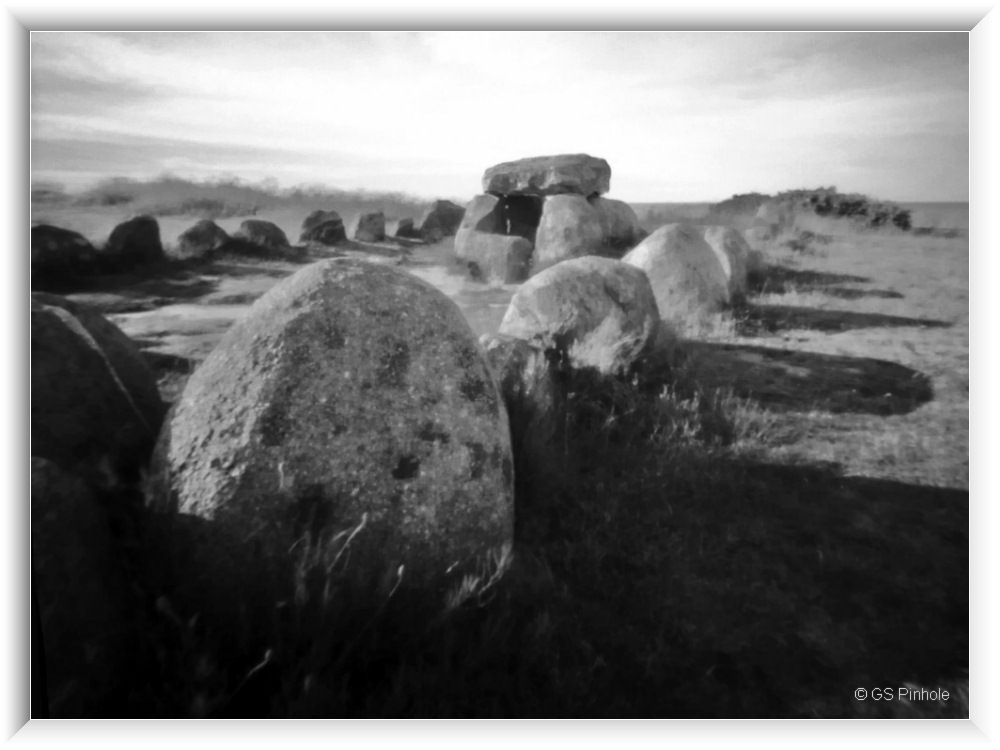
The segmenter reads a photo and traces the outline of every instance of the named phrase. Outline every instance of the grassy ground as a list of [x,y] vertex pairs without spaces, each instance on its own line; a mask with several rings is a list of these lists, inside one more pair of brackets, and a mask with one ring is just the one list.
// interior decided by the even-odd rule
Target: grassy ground
[[[684,345],[672,371],[638,386],[579,374],[570,379],[565,433],[544,470],[518,481],[516,546],[444,597],[425,601],[390,595],[366,610],[337,598],[307,600],[267,617],[234,619],[186,600],[158,565],[169,538],[141,512],[129,522],[137,540],[131,554],[147,645],[118,710],[140,716],[396,717],[967,717],[968,708],[968,244],[963,237],[858,232],[827,224],[829,242],[791,251],[780,239],[765,248],[769,264],[745,308],[725,314],[707,336]],[[858,701],[855,689],[909,685],[949,690],[949,701]]]

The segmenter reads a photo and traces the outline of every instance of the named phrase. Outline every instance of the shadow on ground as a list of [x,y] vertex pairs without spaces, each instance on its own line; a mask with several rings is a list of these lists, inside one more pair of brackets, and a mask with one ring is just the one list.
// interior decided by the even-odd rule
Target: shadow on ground
[[865,328],[890,327],[951,327],[951,322],[932,319],[914,318],[877,313],[867,313],[783,305],[766,305],[748,304],[739,314],[736,321],[739,335],[750,336],[787,330],[814,330],[828,332],[844,331]]
[[[650,566],[624,546],[600,559],[600,567],[620,569],[613,576],[622,590],[592,589],[591,560],[550,559],[555,575],[571,579],[570,588],[588,600],[580,607],[587,617],[588,642],[604,666],[594,690],[611,698],[582,715],[705,718],[740,717],[839,717],[891,715],[893,707],[862,705],[852,697],[857,686],[916,684],[932,688],[960,683],[968,668],[968,494],[964,491],[840,476],[834,470],[768,465],[701,465],[716,476],[677,482],[699,466],[697,460],[688,471],[636,489],[634,515],[614,519],[624,527],[608,532],[622,539],[641,539],[636,547],[669,549]],[[943,714],[960,718],[969,708],[956,699],[951,707],[923,706],[912,716]],[[565,542],[567,548],[603,548],[592,540],[594,517],[589,530]],[[583,475],[581,481],[602,484],[603,469]]]
[[736,395],[752,399],[768,409],[779,411],[808,411],[819,410],[835,413],[863,413],[879,415],[905,414],[934,398],[930,378],[917,371],[890,361],[741,345],[691,341],[683,345],[687,359],[683,366],[691,372],[691,380],[706,390],[731,388]]
[[830,273],[808,270],[793,269],[785,266],[769,264],[761,271],[748,280],[749,291],[756,294],[769,293],[779,294],[794,290],[802,291],[812,289],[820,290],[825,287],[853,283],[870,283],[870,278],[855,275]]

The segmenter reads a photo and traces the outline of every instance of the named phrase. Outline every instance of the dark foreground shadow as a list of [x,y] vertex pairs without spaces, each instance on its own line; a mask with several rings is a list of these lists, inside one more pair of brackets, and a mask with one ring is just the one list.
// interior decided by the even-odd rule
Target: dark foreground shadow
[[753,399],[768,409],[780,411],[808,411],[819,410],[835,413],[849,412],[882,415],[905,414],[934,398],[930,378],[917,371],[889,361],[740,345],[690,341],[684,344],[687,359],[685,365],[691,374],[690,379],[704,389],[731,389],[738,396]]
[[[608,665],[608,689],[633,684],[633,700],[628,707],[599,709],[597,715],[694,718],[765,717],[951,716],[960,718],[969,708],[956,693],[968,668],[968,493],[881,480],[839,477],[835,471],[763,465],[714,465],[695,461],[686,472],[668,472],[659,485],[645,486],[645,514],[622,518],[621,539],[644,533],[642,547],[673,547],[651,568],[624,548],[609,553],[601,564],[619,569],[616,578],[628,588],[616,600],[622,609],[606,608],[595,648]],[[883,682],[897,689],[906,683],[950,689],[953,704],[910,707],[866,704],[853,698],[856,687]],[[650,629],[655,616],[662,616],[660,650],[646,650],[651,663],[619,658],[621,646],[607,633]],[[691,484],[680,481],[699,467],[717,475]],[[656,508],[650,500],[670,504],[670,514]],[[582,532],[576,543],[598,546]],[[578,578],[574,583],[586,592],[587,582]],[[558,568],[557,575],[574,575],[569,569]],[[596,596],[616,597],[606,590]]]
[[762,332],[772,333],[784,330],[814,330],[830,332],[882,327],[949,327],[953,324],[946,321],[890,315],[879,313],[865,313],[780,305],[751,305],[745,307],[737,320],[737,330],[742,335],[757,335]]

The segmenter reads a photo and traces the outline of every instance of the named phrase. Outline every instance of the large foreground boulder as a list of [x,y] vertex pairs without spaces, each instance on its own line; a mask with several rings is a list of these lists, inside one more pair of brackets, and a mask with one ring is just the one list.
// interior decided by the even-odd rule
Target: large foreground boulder
[[642,271],[621,261],[593,256],[562,262],[534,276],[515,293],[500,326],[500,333],[525,340],[542,349],[553,349],[564,354],[573,367],[593,367],[605,374],[627,373],[655,344],[659,321],[656,301],[648,279]]
[[537,273],[555,264],[569,259],[599,254],[603,251],[605,235],[601,215],[582,195],[568,194],[551,196],[545,199],[535,239],[535,252],[533,273]]
[[250,219],[242,222],[239,228],[233,235],[234,242],[228,243],[221,248],[221,252],[233,252],[239,254],[246,254],[278,258],[286,257],[292,253],[292,249],[285,233],[276,224],[264,220]]
[[165,256],[161,241],[158,221],[151,215],[139,215],[119,224],[112,231],[101,253],[102,260],[110,270],[127,270],[138,266],[163,260]]
[[555,195],[569,193],[585,196],[607,193],[610,187],[611,168],[605,160],[584,154],[567,154],[554,156],[533,157],[495,165],[485,171],[482,181],[483,192],[498,195]]
[[50,225],[43,224],[31,227],[31,272],[33,280],[45,281],[54,280],[66,280],[81,275],[92,272],[97,255],[97,251],[83,235],[73,231]]
[[341,216],[335,211],[316,210],[309,214],[303,222],[300,238],[300,242],[314,242],[324,245],[334,245],[347,240],[345,227]]
[[456,256],[468,264],[472,276],[478,280],[488,283],[512,284],[521,282],[528,278],[531,263],[533,246],[528,240],[520,236],[493,234],[471,230],[462,230],[456,238]]
[[507,416],[491,374],[471,330],[456,305],[432,286],[396,268],[350,259],[315,262],[269,290],[227,334],[190,379],[161,435],[154,460],[153,506],[207,519],[272,559],[288,559],[290,550],[328,567],[343,550],[346,575],[397,578],[403,565],[404,583],[441,581],[446,571],[467,569],[481,554],[511,541],[513,518],[513,469]]
[[139,643],[135,617],[130,613],[124,571],[116,558],[107,512],[85,483],[45,458],[31,457],[31,581],[33,600],[37,604],[50,718],[108,718],[121,716],[123,700],[132,687],[124,676],[134,659]]
[[706,242],[712,249],[719,261],[727,278],[730,297],[738,297],[745,294],[746,290],[749,256],[751,249],[739,231],[730,226],[710,226],[705,229],[703,236]]
[[437,200],[424,217],[420,227],[420,234],[426,242],[437,242],[446,237],[455,235],[463,219],[465,208],[447,200]]
[[624,262],[644,271],[651,284],[662,320],[678,330],[702,324],[707,314],[719,311],[729,300],[728,281],[718,258],[696,227],[688,224],[676,223],[660,227],[623,258]]
[[167,408],[160,395],[155,374],[133,341],[120,329],[95,310],[80,305],[58,295],[34,292],[32,296],[32,303],[59,308],[71,314],[93,339],[136,408],[155,436],[158,432]]
[[385,240],[386,236],[385,225],[385,216],[383,212],[379,211],[362,214],[359,218],[354,237],[357,240],[363,242],[379,242]]
[[180,259],[208,259],[230,239],[228,234],[212,220],[204,219],[199,221],[180,235],[174,248],[170,254],[174,257]]
[[156,423],[149,418],[123,383],[111,361],[116,355],[108,356],[88,330],[69,311],[33,300],[31,310],[31,454],[52,460],[68,470],[91,471],[99,465],[105,465],[124,476],[133,476],[146,461],[156,437]]

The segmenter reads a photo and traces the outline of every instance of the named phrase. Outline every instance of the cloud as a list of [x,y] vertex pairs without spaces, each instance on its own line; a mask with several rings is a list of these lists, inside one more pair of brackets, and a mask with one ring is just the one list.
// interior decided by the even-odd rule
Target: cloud
[[[122,143],[122,154],[146,138],[144,157],[155,163],[155,143],[169,144],[159,161],[181,158],[176,148],[188,148],[186,167],[209,173],[215,168],[257,170],[272,160],[275,177],[313,173],[313,180],[350,179],[362,186],[399,178],[398,189],[428,195],[446,185],[451,195],[472,194],[485,166],[528,155],[582,151],[608,158],[614,170],[612,192],[631,200],[708,199],[778,182],[778,187],[827,183],[834,174],[848,178],[850,189],[889,188],[888,198],[919,185],[967,183],[967,164],[956,162],[943,183],[932,154],[956,154],[955,141],[968,134],[968,36],[964,34],[870,34],[449,32],[445,33],[49,33],[32,35],[32,123],[34,141],[73,144],[100,142],[110,170],[127,162],[114,156],[113,144]],[[884,176],[858,169],[851,178],[842,165],[865,163],[878,142]],[[913,149],[927,149],[927,159],[916,158]],[[888,147],[894,137],[911,147]]]

